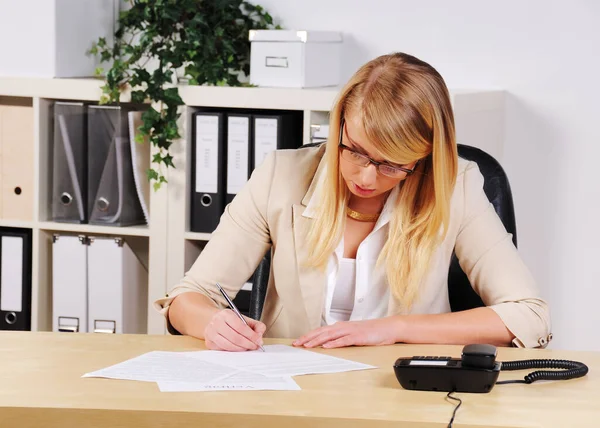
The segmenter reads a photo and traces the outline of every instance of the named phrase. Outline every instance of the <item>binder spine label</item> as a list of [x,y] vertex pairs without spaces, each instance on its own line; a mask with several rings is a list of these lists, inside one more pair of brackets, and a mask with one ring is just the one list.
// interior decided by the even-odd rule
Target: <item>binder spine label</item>
[[195,185],[195,193],[218,193],[218,164],[219,132],[219,116],[201,115],[196,117],[196,134],[195,142],[196,146]]
[[230,116],[228,119],[228,136],[227,147],[228,153],[227,164],[227,194],[237,194],[248,180],[249,144],[249,117],[244,117]]
[[254,168],[258,167],[264,160],[269,153],[277,149],[277,131],[278,123],[277,119],[259,118],[255,118],[255,137],[254,148],[255,152],[254,159]]
[[1,265],[0,292],[0,310],[7,311],[22,312],[23,286],[23,261],[22,257],[23,253],[23,238],[11,236],[3,236],[1,240],[2,256]]

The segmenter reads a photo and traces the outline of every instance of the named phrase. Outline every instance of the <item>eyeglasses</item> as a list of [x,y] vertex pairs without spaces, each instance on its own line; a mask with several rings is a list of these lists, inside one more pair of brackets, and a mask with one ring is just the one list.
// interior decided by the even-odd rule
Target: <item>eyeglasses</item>
[[342,140],[345,123],[344,119],[341,120],[340,133],[338,146],[341,150],[341,154],[343,159],[357,166],[366,167],[370,164],[374,164],[376,167],[378,172],[390,178],[398,178],[404,175],[409,175],[413,174],[418,163],[418,161],[412,169],[407,168],[400,166],[393,166],[380,162],[376,161],[369,157],[356,151],[342,143]]

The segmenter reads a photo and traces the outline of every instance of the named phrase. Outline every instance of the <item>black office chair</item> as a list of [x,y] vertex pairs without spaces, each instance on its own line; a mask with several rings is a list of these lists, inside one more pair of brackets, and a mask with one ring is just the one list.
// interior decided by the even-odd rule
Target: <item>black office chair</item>
[[[494,207],[503,224],[507,231],[512,234],[512,239],[515,246],[517,245],[517,237],[515,215],[512,195],[508,178],[502,167],[492,156],[481,150],[470,146],[458,144],[458,153],[460,158],[476,162],[484,178],[484,192]],[[450,305],[453,312],[485,306],[481,299],[473,289],[466,275],[462,270],[455,254],[453,253],[449,271],[448,284]]]
[[[517,246],[516,225],[512,195],[508,178],[500,164],[490,155],[478,148],[458,144],[458,156],[464,159],[476,162],[484,178],[484,192],[492,204],[508,232],[512,234],[513,242]],[[480,297],[474,291],[466,275],[462,270],[455,254],[453,253],[448,276],[449,297],[451,309],[454,312],[485,306]],[[255,319],[260,319],[265,298],[270,274],[271,254],[269,250],[255,271],[250,299],[249,316]]]

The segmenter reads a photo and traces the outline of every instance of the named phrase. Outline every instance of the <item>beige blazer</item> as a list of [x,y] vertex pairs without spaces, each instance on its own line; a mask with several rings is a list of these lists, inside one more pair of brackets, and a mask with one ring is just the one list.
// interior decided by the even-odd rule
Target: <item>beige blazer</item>
[[[197,292],[206,295],[219,307],[227,307],[215,285],[218,281],[230,296],[235,295],[254,271],[268,249],[273,248],[270,279],[261,320],[267,325],[266,337],[295,338],[320,326],[327,280],[325,272],[303,266],[309,251],[305,238],[311,219],[303,214],[325,169],[324,146],[319,147],[275,151],[254,171],[250,180],[226,209],[216,230],[189,272],[166,296],[155,301],[156,308],[168,318],[169,305],[176,296],[186,292]],[[483,191],[483,178],[476,163],[460,159],[457,180],[451,204],[451,216],[448,233],[434,256],[430,270],[421,287],[419,296],[410,313],[432,313],[449,312],[447,278],[452,251],[456,251],[462,267],[474,288],[486,305],[496,311],[509,330],[515,335],[514,345],[521,347],[544,347],[551,338],[549,309],[545,301],[541,299],[534,280],[519,255],[503,225]],[[405,313],[390,296],[389,315]]]

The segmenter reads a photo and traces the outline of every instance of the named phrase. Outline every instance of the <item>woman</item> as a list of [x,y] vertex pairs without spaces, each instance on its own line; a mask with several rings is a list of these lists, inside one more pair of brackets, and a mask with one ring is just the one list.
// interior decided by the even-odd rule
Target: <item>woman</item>
[[[331,347],[404,343],[486,343],[527,347],[544,346],[550,338],[548,305],[540,298],[533,279],[483,191],[483,178],[475,163],[458,159],[453,116],[448,91],[442,78],[432,66],[404,53],[378,57],[360,68],[343,89],[331,113],[329,141],[322,147],[275,151],[255,171],[247,184],[226,209],[217,230],[185,278],[168,296],[155,302],[170,323],[180,333],[205,339],[208,348],[233,351],[256,350],[264,335],[296,339],[293,345],[308,347]],[[246,327],[227,306],[214,283],[218,283],[233,297],[253,272],[267,250],[272,247],[272,270],[261,321],[250,320]],[[448,299],[447,276],[453,249],[485,307],[451,313]]]

